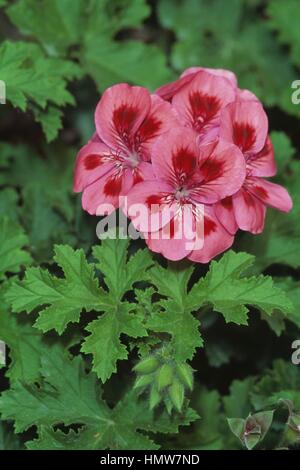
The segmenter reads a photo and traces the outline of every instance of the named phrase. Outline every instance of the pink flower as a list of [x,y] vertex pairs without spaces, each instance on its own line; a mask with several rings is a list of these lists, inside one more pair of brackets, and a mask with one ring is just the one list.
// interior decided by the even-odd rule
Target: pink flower
[[[228,104],[236,99],[237,90],[235,76],[230,72],[219,70],[211,71],[211,69],[192,68],[187,70],[177,82],[169,85],[167,89],[156,91],[162,96],[172,96],[172,105],[177,113],[182,125],[192,128],[197,132],[201,143],[212,141],[218,137],[219,127],[219,121],[221,110]],[[230,80],[228,77],[230,73]]]
[[216,76],[222,77],[227,79],[231,83],[234,88],[237,88],[237,81],[236,77],[234,73],[230,71],[222,69],[215,69],[200,67],[190,67],[181,74],[180,78],[157,89],[155,93],[162,98],[167,101],[171,101],[174,96],[186,85],[190,83],[198,72],[206,72]]
[[[219,222],[215,215],[213,204],[235,193],[241,186],[245,178],[245,162],[243,156],[237,147],[226,142],[221,139],[207,145],[197,145],[197,133],[191,129],[180,127],[172,130],[163,136],[157,139],[152,148],[152,162],[154,178],[134,186],[128,194],[127,205],[124,210],[131,219],[135,227],[145,233],[147,246],[153,251],[159,253],[171,260],[177,260],[187,257],[194,261],[205,263],[231,246],[233,237]],[[202,215],[200,209],[204,204],[204,244],[201,248],[197,248],[197,232]],[[131,211],[135,204],[142,204],[146,211],[145,218],[136,217]],[[156,217],[158,208],[160,217]],[[170,236],[164,239],[164,234]]]
[[261,104],[256,100],[249,100],[247,95],[246,100],[242,99],[230,104],[222,110],[220,124],[220,137],[238,146],[243,153],[246,163],[246,178],[242,187],[232,198],[227,198],[216,205],[215,210],[220,221],[231,233],[235,233],[238,228],[256,234],[263,232],[266,210],[266,206],[276,208],[284,212],[290,211],[292,207],[292,201],[288,193],[282,186],[270,182],[263,178],[276,175],[276,166],[272,144],[268,134],[268,120]]
[[108,212],[99,205],[109,204],[115,208],[119,208],[119,196],[127,194],[134,184],[153,177],[150,150],[153,141],[168,130],[178,124],[176,116],[172,109],[171,105],[155,95],[150,95],[146,88],[122,84],[118,84],[106,90],[97,106],[95,114],[96,134],[79,152],[76,163],[74,182],[74,192],[83,192],[82,201],[83,208],[91,214],[103,214]]
[[238,88],[236,75],[228,70],[193,67],[184,71],[179,79],[160,88],[152,96],[145,88],[120,84],[106,90],[97,107],[95,115],[96,132],[88,143],[80,151],[77,158],[74,181],[74,191],[83,193],[82,202],[83,208],[91,214],[107,215],[120,206],[139,231],[144,234],[150,250],[163,254],[167,259],[178,260],[187,257],[193,261],[205,263],[231,246],[238,228],[258,234],[263,230],[267,205],[288,213],[292,206],[291,198],[284,188],[265,179],[275,175],[276,169],[272,144],[268,134],[268,120],[260,101],[252,92]]

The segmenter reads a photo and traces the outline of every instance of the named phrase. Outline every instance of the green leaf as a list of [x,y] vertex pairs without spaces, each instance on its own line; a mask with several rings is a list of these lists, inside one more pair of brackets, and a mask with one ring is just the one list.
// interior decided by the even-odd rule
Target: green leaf
[[[37,204],[33,199],[38,197],[49,207],[44,207],[44,211],[51,209],[62,215],[70,222],[73,216],[74,209],[71,201],[72,174],[75,149],[69,148],[59,145],[48,146],[45,150],[46,155],[39,154],[28,146],[22,145],[0,149],[3,153],[3,157],[10,157],[5,169],[0,180],[1,184],[8,184],[16,186],[22,193],[23,197],[26,201],[30,199],[30,204],[31,208]],[[29,233],[34,231],[32,227],[33,221],[29,215],[23,217]],[[43,232],[43,224],[39,225],[38,230]],[[40,215],[39,221],[43,218]]]
[[13,42],[7,41],[2,44],[0,49],[1,55],[1,78],[6,84],[7,99],[14,105],[25,111],[29,99],[37,103],[40,107],[44,108],[49,101],[59,106],[67,104],[73,104],[74,100],[72,96],[66,89],[67,81],[79,75],[78,66],[70,62],[59,59],[45,57],[40,48],[35,44],[24,42]]
[[[15,312],[25,311],[29,313],[34,309],[38,307],[40,308],[39,316],[36,322],[36,327],[45,332],[54,328],[60,335],[70,322],[78,322],[82,309],[89,311],[93,309],[97,309],[101,310],[110,305],[106,295],[103,290],[99,288],[97,280],[94,275],[93,266],[87,263],[83,250],[74,250],[67,246],[55,246],[55,254],[54,259],[64,272],[65,278],[60,278],[53,276],[46,270],[39,268],[30,268],[28,269],[24,280],[13,284],[6,294],[6,298]],[[41,309],[42,305],[48,305],[48,307]]]
[[269,16],[269,26],[278,32],[280,43],[287,44],[291,47],[291,56],[293,61],[296,65],[300,65],[300,34],[297,20],[300,14],[300,6],[298,0],[286,0],[284,3],[279,0],[269,0],[267,7],[267,12]]
[[[260,380],[254,385],[251,391],[251,400],[256,410],[259,410],[277,404],[280,399],[286,399],[294,401],[295,407],[300,410],[300,401],[298,392],[300,385],[300,374],[299,367],[297,367],[291,362],[286,362],[280,359],[274,361],[271,369],[267,370]],[[291,356],[293,351],[291,347]]]
[[177,265],[170,264],[168,270],[156,265],[150,269],[149,274],[151,282],[157,287],[159,293],[168,298],[159,302],[161,309],[156,312],[154,310],[152,315],[147,321],[147,327],[156,332],[166,332],[172,336],[172,346],[174,350],[174,358],[180,362],[192,358],[197,347],[201,347],[203,343],[199,330],[199,321],[190,313],[197,308],[190,307],[188,288],[188,283],[193,270],[193,267],[186,267],[180,263]]
[[120,335],[125,334],[134,338],[147,336],[147,331],[140,316],[136,311],[136,304],[121,301],[128,290],[132,289],[133,284],[147,276],[146,270],[152,264],[152,260],[147,250],[140,250],[129,258],[127,254],[128,240],[103,240],[101,246],[94,247],[93,252],[98,261],[97,267],[101,268],[107,290],[99,286],[99,282],[95,274],[95,264],[87,262],[83,250],[75,250],[65,245],[56,245],[54,259],[63,272],[64,278],[52,275],[47,270],[39,268],[28,268],[24,280],[13,283],[6,294],[6,298],[15,312],[25,311],[29,313],[34,309],[39,309],[39,315],[35,323],[36,327],[45,332],[54,329],[61,335],[69,324],[79,321],[82,310],[102,312],[102,316],[90,323],[86,328],[90,335],[86,337],[82,347],[82,351],[93,356],[93,366],[98,375],[103,381],[107,380],[116,369],[116,361],[126,359],[128,354],[127,349],[120,341]]
[[[173,76],[166,66],[166,62],[164,54],[155,45],[147,45],[141,42],[129,40],[120,43],[108,41],[105,37],[93,38],[86,44],[83,57],[84,63],[84,67],[94,80],[101,91],[113,84],[124,82],[133,82],[149,88],[153,90],[161,85],[165,82],[172,80]],[[155,69],[155,74],[151,73]]]
[[123,360],[127,358],[128,354],[127,348],[121,343],[120,338],[121,334],[126,334],[134,338],[147,336],[147,330],[141,324],[139,318],[132,314],[130,314],[131,304],[127,304],[123,303],[118,307],[113,308],[98,319],[93,321],[85,328],[90,334],[86,339],[80,351],[93,355],[93,369],[104,383],[116,370],[116,364],[118,360]]
[[[9,426],[5,423],[0,421],[0,450],[19,450],[21,447],[18,437],[13,433]],[[0,5],[1,7],[1,2]]]
[[[52,255],[52,246],[56,243],[66,243],[75,244],[75,233],[79,244],[82,240],[82,228],[76,225],[73,221],[75,217],[75,199],[72,193],[72,177],[75,149],[56,143],[43,148],[39,152],[35,149],[25,145],[6,146],[0,145],[0,161],[2,161],[3,170],[0,177],[0,185],[13,186],[14,189],[8,188],[1,192],[4,198],[9,191],[14,191],[15,195],[10,197],[18,201],[18,208],[11,207],[10,218],[19,219],[24,227],[30,241],[31,251],[37,261],[48,261]],[[12,199],[9,205],[15,204]],[[18,196],[15,191],[18,190]]]
[[0,279],[5,278],[5,273],[15,273],[19,272],[22,266],[25,266],[31,263],[31,257],[29,253],[24,250],[24,246],[28,244],[28,239],[20,225],[6,217],[1,217],[0,220]]
[[224,397],[223,399],[225,411],[225,414],[233,418],[237,418],[246,417],[250,413],[251,409],[250,394],[252,390],[254,383],[254,378],[250,377],[244,380],[234,380],[230,386],[230,394]]
[[81,59],[85,70],[90,74],[101,91],[115,83],[124,82],[131,82],[148,87],[153,90],[165,82],[171,80],[173,76],[166,64],[166,57],[156,45],[148,44],[135,40],[115,41],[116,33],[124,28],[130,28],[140,25],[142,20],[149,15],[150,9],[144,0],[123,1],[119,0],[113,3],[108,0],[93,3],[93,10],[86,22]]
[[292,302],[294,306],[293,311],[289,315],[288,319],[294,323],[300,328],[300,282],[293,280],[290,276],[285,278],[281,278],[275,281],[278,286],[287,293],[288,297]]
[[40,377],[39,368],[40,370],[40,357],[48,348],[40,333],[36,329],[31,326],[30,322],[24,320],[9,312],[3,308],[3,302],[0,314],[0,340],[4,341],[9,348],[9,355],[11,362],[6,376],[10,379],[11,383],[21,380],[27,383],[32,383]]
[[20,0],[13,5],[9,7],[6,11],[10,19],[20,30],[24,34],[30,36],[34,36],[43,46],[52,55],[65,53],[70,46],[80,43],[84,35],[88,36],[97,32],[99,36],[109,35],[114,36],[119,29],[138,26],[144,18],[148,16],[150,12],[148,5],[142,0],[116,0],[112,2],[105,0],[43,0],[37,4],[35,0]]
[[152,259],[148,250],[139,250],[128,259],[127,251],[129,243],[129,239],[120,239],[107,239],[93,248],[93,256],[98,262],[96,265],[99,270],[103,273],[105,282],[109,290],[109,293],[116,303],[121,300],[123,296],[128,290],[132,289],[133,284],[146,278],[147,278],[146,270],[153,264]]
[[277,166],[277,170],[279,177],[282,173],[287,167],[290,163],[295,152],[295,150],[289,137],[283,132],[274,131],[270,134],[274,150],[275,158]]
[[267,27],[266,22],[258,16],[255,3],[246,1],[232,0],[226,4],[226,15],[224,15],[224,0],[184,0],[175,2],[171,0],[161,0],[158,4],[158,13],[161,24],[175,34],[176,39],[172,45],[171,62],[174,68],[180,72],[187,67],[201,65],[206,67],[221,68],[232,70],[237,74],[240,88],[246,88],[257,94],[260,99],[268,106],[278,105],[288,112],[299,116],[300,108],[291,104],[291,83],[297,76],[287,55],[280,47]]
[[274,285],[273,279],[269,276],[255,276],[247,277],[243,274],[249,267],[253,265],[255,258],[247,253],[236,253],[230,251],[222,257],[220,261],[212,261],[209,271],[206,276],[192,287],[189,297],[191,300],[191,306],[195,308],[207,303],[212,304],[215,310],[223,314],[226,323],[231,322],[239,324],[246,325],[248,316],[247,317],[248,310],[247,305],[251,305],[259,309],[269,316],[276,310],[280,310],[284,313],[290,313],[293,308],[292,304],[283,291]]
[[[150,13],[150,9],[145,0],[117,0],[113,2],[106,0],[75,0],[75,3],[71,0],[43,0],[41,5],[37,5],[34,0],[21,0],[7,9],[9,17],[22,33],[35,37],[40,43],[49,55],[65,55],[72,45],[78,50],[78,57],[85,72],[90,74],[101,91],[115,83],[124,82],[133,82],[153,89],[159,86],[164,82],[172,79],[172,74],[166,64],[165,56],[156,45],[148,44],[136,40],[120,41],[115,39],[118,33],[126,29],[140,26],[142,22]],[[155,69],[155,74],[150,72]]]
[[0,209],[0,216],[1,218],[6,215],[8,214],[10,220],[16,221],[18,220],[19,210],[17,205],[19,196],[16,190],[11,188],[6,188],[1,190]]
[[290,162],[285,173],[281,173],[280,183],[284,184],[289,191],[293,200],[293,208],[291,212],[287,214],[276,212],[271,212],[267,220],[267,226],[264,234],[259,236],[256,241],[257,245],[261,245],[261,254],[258,261],[262,270],[273,264],[279,264],[288,265],[296,269],[300,267],[299,237],[300,227],[299,211],[300,207],[299,185],[300,179],[300,163],[296,160]]
[[199,390],[196,389],[195,400],[195,407],[201,418],[198,425],[197,434],[197,444],[203,446],[208,446],[215,441],[220,439],[222,440],[220,424],[224,418],[221,413],[221,402],[219,393],[215,390],[209,390],[202,388]]
[[18,27],[22,34],[29,36],[33,36],[39,40],[49,54],[54,55],[64,51],[70,46],[78,42],[80,37],[82,25],[81,19],[84,9],[84,2],[81,0],[43,0],[37,3],[35,0],[20,0],[5,10],[11,21]]
[[[80,70],[77,64],[69,61],[56,58],[46,57],[38,45],[32,43],[19,41],[18,42],[4,41],[0,47],[0,79],[4,81],[6,85],[6,99],[11,102],[13,106],[18,107],[24,112],[28,107],[28,102],[32,101],[41,108],[44,109],[48,103],[59,106],[63,106],[67,104],[74,104],[73,96],[66,89],[68,81],[80,75]],[[52,137],[56,134],[53,126],[50,133]]]
[[73,422],[96,423],[100,426],[108,426],[109,420],[109,412],[107,407],[100,399],[97,390],[95,377],[86,375],[83,369],[83,363],[78,356],[71,361],[59,348],[53,348],[51,356],[43,356],[41,359],[44,382],[38,386],[34,384],[30,386],[21,382],[17,383],[11,390],[3,393],[0,399],[0,410],[4,419],[14,419],[16,433],[27,429],[33,425],[42,425],[63,423],[67,425]]
[[56,137],[58,132],[62,127],[62,118],[63,114],[61,110],[57,108],[51,106],[46,110],[41,110],[37,108],[32,108],[35,116],[35,120],[41,124],[44,133],[48,142],[53,141]]
[[[117,449],[122,450],[157,449],[158,447],[147,435],[138,431],[167,432],[178,432],[179,418],[170,419],[165,413],[157,417],[149,410],[146,402],[139,399],[135,393],[129,393],[112,409],[108,407],[101,397],[101,393],[94,374],[86,374],[80,356],[70,360],[59,347],[54,347],[51,356],[41,357],[42,367],[41,372],[44,379],[38,386],[34,385],[30,386],[20,382],[14,385],[12,389],[3,393],[0,399],[0,409],[3,419],[13,419],[16,432],[22,432],[33,425],[38,427],[39,438],[26,444],[29,449],[41,448],[46,449],[62,448],[69,449]],[[81,425],[78,432],[71,431],[67,433],[60,431],[54,431],[53,426],[60,424],[67,426],[75,423]],[[187,424],[195,419],[196,415],[187,410],[179,423]]]

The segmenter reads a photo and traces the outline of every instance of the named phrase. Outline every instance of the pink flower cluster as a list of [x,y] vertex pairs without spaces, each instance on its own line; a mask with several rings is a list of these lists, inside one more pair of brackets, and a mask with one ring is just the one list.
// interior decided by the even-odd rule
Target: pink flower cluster
[[[291,197],[284,188],[265,179],[275,175],[276,169],[272,144],[268,134],[268,119],[261,103],[251,91],[238,89],[236,76],[231,71],[197,68],[187,69],[179,79],[158,89],[153,95],[142,87],[119,84],[106,90],[96,108],[95,117],[96,132],[93,137],[80,151],[77,158],[74,181],[74,192],[82,192],[82,207],[91,214],[104,215],[103,204],[111,208],[109,212],[120,207],[121,196],[126,196],[126,206],[122,207],[133,223],[144,235],[149,248],[171,260],[178,260],[186,257],[193,261],[205,263],[231,246],[238,229],[257,234],[263,231],[267,205],[288,213],[292,207]],[[203,244],[199,249],[192,237],[177,236],[184,212],[184,223],[191,233],[197,234],[198,205],[204,208],[203,231],[204,235]],[[145,224],[131,215],[128,206],[142,203],[148,212]],[[153,208],[171,208],[170,216],[162,217],[153,222],[158,210]],[[161,237],[166,230],[170,237]]]

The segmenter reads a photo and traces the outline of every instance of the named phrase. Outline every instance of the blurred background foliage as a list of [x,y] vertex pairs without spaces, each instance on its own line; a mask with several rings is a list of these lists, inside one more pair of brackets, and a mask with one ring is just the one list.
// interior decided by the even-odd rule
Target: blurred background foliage
[[[0,0],[0,79],[6,83],[7,105],[0,105],[0,228],[1,277],[6,271],[17,273],[20,267],[32,263],[51,266],[54,243],[67,243],[75,247],[83,247],[88,255],[95,238],[96,218],[83,213],[79,197],[72,194],[72,172],[77,151],[94,133],[93,112],[102,91],[113,84],[124,81],[145,86],[153,91],[165,82],[173,80],[188,66],[227,68],[236,73],[240,87],[250,89],[262,100],[268,113],[279,170],[277,180],[288,187],[294,199],[295,209],[287,216],[270,212],[266,231],[260,237],[240,234],[234,249],[251,252],[257,256],[254,271],[272,274],[277,284],[285,289],[295,304],[295,310],[288,323],[279,315],[262,324],[259,314],[253,310],[249,328],[226,325],[211,312],[202,319],[206,348],[198,353],[194,360],[195,369],[199,370],[191,403],[202,418],[175,436],[161,438],[160,444],[168,448],[239,448],[238,440],[228,432],[225,416],[245,417],[249,411],[260,410],[280,390],[299,407],[300,369],[290,364],[291,342],[300,337],[300,161],[300,105],[291,104],[292,82],[300,77],[300,0],[18,0],[14,1]],[[26,333],[30,347],[22,344],[31,361],[38,360],[33,352],[42,348],[30,324],[24,320],[17,326],[10,325],[10,342],[15,342]],[[11,432],[11,425],[3,422],[0,426],[0,449],[21,447],[26,436],[18,440]],[[279,416],[268,446],[274,446],[275,436],[284,431]],[[126,368],[108,387],[118,387],[128,372]],[[7,378],[2,375],[1,389],[7,388]]]

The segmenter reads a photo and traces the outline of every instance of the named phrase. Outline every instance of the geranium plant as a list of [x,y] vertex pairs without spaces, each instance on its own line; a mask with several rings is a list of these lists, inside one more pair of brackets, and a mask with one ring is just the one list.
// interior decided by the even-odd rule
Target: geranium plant
[[[290,137],[271,124],[287,113],[298,115],[275,80],[278,70],[286,70],[288,84],[293,77],[292,64],[299,66],[289,33],[281,19],[279,2],[237,2],[223,33],[215,26],[223,1],[158,0],[152,17],[150,4],[143,0],[94,1],[44,0],[40,9],[33,0],[11,2],[0,1],[1,16],[9,34],[0,45],[0,79],[7,82],[4,134],[9,129],[0,146],[1,181],[0,222],[1,289],[0,334],[0,449],[56,450],[241,449],[289,449],[300,444],[300,372],[295,340],[300,339],[299,300],[299,165]],[[230,52],[238,40],[245,49],[253,41],[254,56]],[[152,28],[162,40],[143,41]],[[299,7],[289,0],[287,10],[290,19]],[[287,60],[280,41],[292,47]],[[272,29],[280,32],[278,41],[273,43]],[[64,122],[62,105],[75,105],[66,109]],[[271,40],[272,48],[275,58],[267,52]],[[256,17],[254,30],[248,18]],[[264,81],[268,70],[270,84]]]

